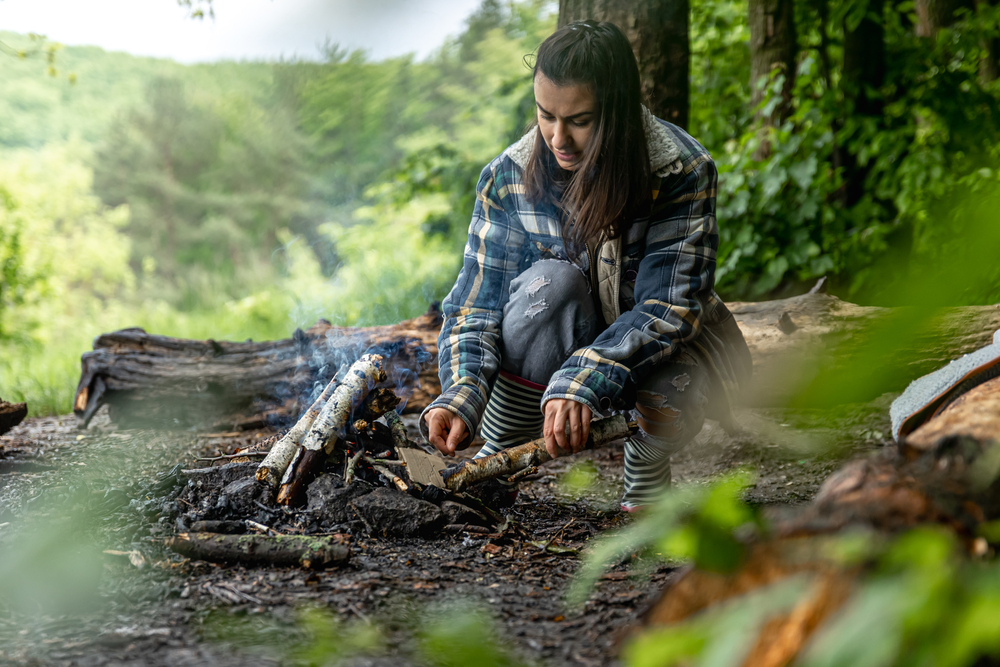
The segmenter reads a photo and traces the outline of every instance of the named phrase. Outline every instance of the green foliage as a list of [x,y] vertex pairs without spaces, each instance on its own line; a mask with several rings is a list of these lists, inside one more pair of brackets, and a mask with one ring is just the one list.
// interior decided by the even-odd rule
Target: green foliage
[[512,667],[523,664],[506,650],[490,618],[485,611],[470,604],[460,604],[425,611],[427,619],[418,635],[420,655],[427,664],[437,667]]
[[663,559],[683,559],[693,561],[696,566],[713,571],[730,572],[738,566],[743,556],[743,542],[733,534],[738,529],[761,526],[756,511],[744,504],[740,498],[742,491],[752,483],[752,477],[748,472],[739,471],[725,475],[710,485],[673,488],[656,503],[647,508],[639,519],[622,530],[601,536],[588,555],[567,596],[570,604],[581,605],[606,568],[620,562],[634,554]]
[[[912,2],[888,3],[884,15],[875,18],[884,25],[887,71],[882,89],[870,92],[882,110],[869,116],[854,109],[855,86],[843,77],[844,25],[856,25],[865,14],[867,1],[831,3],[829,17],[817,10],[825,3],[801,2],[797,7],[800,53],[790,116],[765,132],[738,114],[750,96],[746,86],[729,91],[732,107],[720,96],[721,85],[700,85],[711,78],[711,66],[696,71],[692,90],[693,130],[714,153],[720,168],[719,214],[721,238],[717,281],[722,293],[741,298],[758,298],[778,292],[795,291],[824,274],[833,277],[834,289],[856,301],[890,303],[895,284],[906,279],[908,267],[932,265],[942,242],[975,243],[954,205],[996,180],[1000,111],[995,84],[979,81],[982,39],[999,33],[996,12],[964,13],[954,25],[940,31],[935,39],[915,37]],[[748,61],[740,58],[739,40],[746,38],[744,19],[735,17],[732,3],[714,2],[693,7],[693,24],[703,31],[693,43],[707,54],[733,75],[725,81],[749,81]],[[767,116],[775,109],[785,76],[779,73],[767,83],[767,94],[759,110]],[[989,292],[965,292],[961,303],[983,303],[992,298]],[[850,180],[863,179],[861,195],[854,194]]]

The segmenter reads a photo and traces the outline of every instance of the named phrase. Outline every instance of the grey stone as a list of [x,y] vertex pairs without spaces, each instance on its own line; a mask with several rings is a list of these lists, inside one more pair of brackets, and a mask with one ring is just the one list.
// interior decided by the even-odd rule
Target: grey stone
[[307,509],[313,511],[318,518],[327,523],[344,523],[349,520],[348,512],[350,502],[372,492],[374,487],[370,484],[361,480],[357,480],[345,487],[340,476],[332,474],[322,474],[306,488],[307,502]]
[[415,498],[397,490],[382,487],[352,501],[350,505],[361,518],[369,532],[376,535],[402,537],[435,536],[447,522],[447,517],[438,507],[426,501]]

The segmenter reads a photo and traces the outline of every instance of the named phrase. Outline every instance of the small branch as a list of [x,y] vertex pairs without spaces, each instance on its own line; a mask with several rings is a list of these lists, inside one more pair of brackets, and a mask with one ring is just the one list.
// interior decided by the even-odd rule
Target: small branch
[[254,452],[250,451],[248,452],[239,452],[232,454],[221,455],[214,457],[199,457],[194,460],[199,461],[203,461],[212,462],[222,460],[226,460],[249,457],[266,457],[268,452]]
[[372,465],[373,469],[380,474],[391,481],[401,492],[409,492],[409,486],[399,477],[384,467],[379,465]]
[[345,564],[350,558],[350,547],[336,542],[334,539],[308,535],[265,536],[261,535],[224,535],[213,533],[182,533],[165,541],[167,547],[186,557],[214,562],[232,562],[250,565],[297,566],[316,569]]
[[348,462],[345,470],[344,479],[344,485],[347,486],[353,482],[355,475],[357,466],[364,454],[364,449],[359,448],[358,452],[352,456],[352,457]]
[[398,460],[392,459],[387,459],[375,458],[364,456],[363,459],[365,462],[371,465],[379,464],[382,465],[387,465],[400,466],[405,467],[406,465],[405,461]]
[[245,523],[248,527],[262,532],[270,536],[281,536],[281,533],[265,525],[252,520],[246,519]]

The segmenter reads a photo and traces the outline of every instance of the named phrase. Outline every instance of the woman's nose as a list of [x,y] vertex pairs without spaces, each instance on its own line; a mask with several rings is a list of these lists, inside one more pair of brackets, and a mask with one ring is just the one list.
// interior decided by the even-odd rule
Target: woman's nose
[[554,147],[560,149],[564,149],[568,147],[566,142],[568,138],[565,125],[566,124],[556,121],[552,142]]

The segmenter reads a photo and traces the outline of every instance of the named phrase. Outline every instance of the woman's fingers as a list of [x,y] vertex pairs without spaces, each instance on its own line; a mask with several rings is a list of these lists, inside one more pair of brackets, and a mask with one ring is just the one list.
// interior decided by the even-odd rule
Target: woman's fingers
[[446,409],[434,409],[427,414],[426,419],[428,430],[428,440],[437,450],[446,455],[453,456],[458,445],[464,437],[465,428],[464,421],[457,415]]
[[465,435],[466,430],[464,421],[459,415],[452,415],[450,424],[449,433],[446,444],[447,454],[453,456],[459,445],[462,441]]

